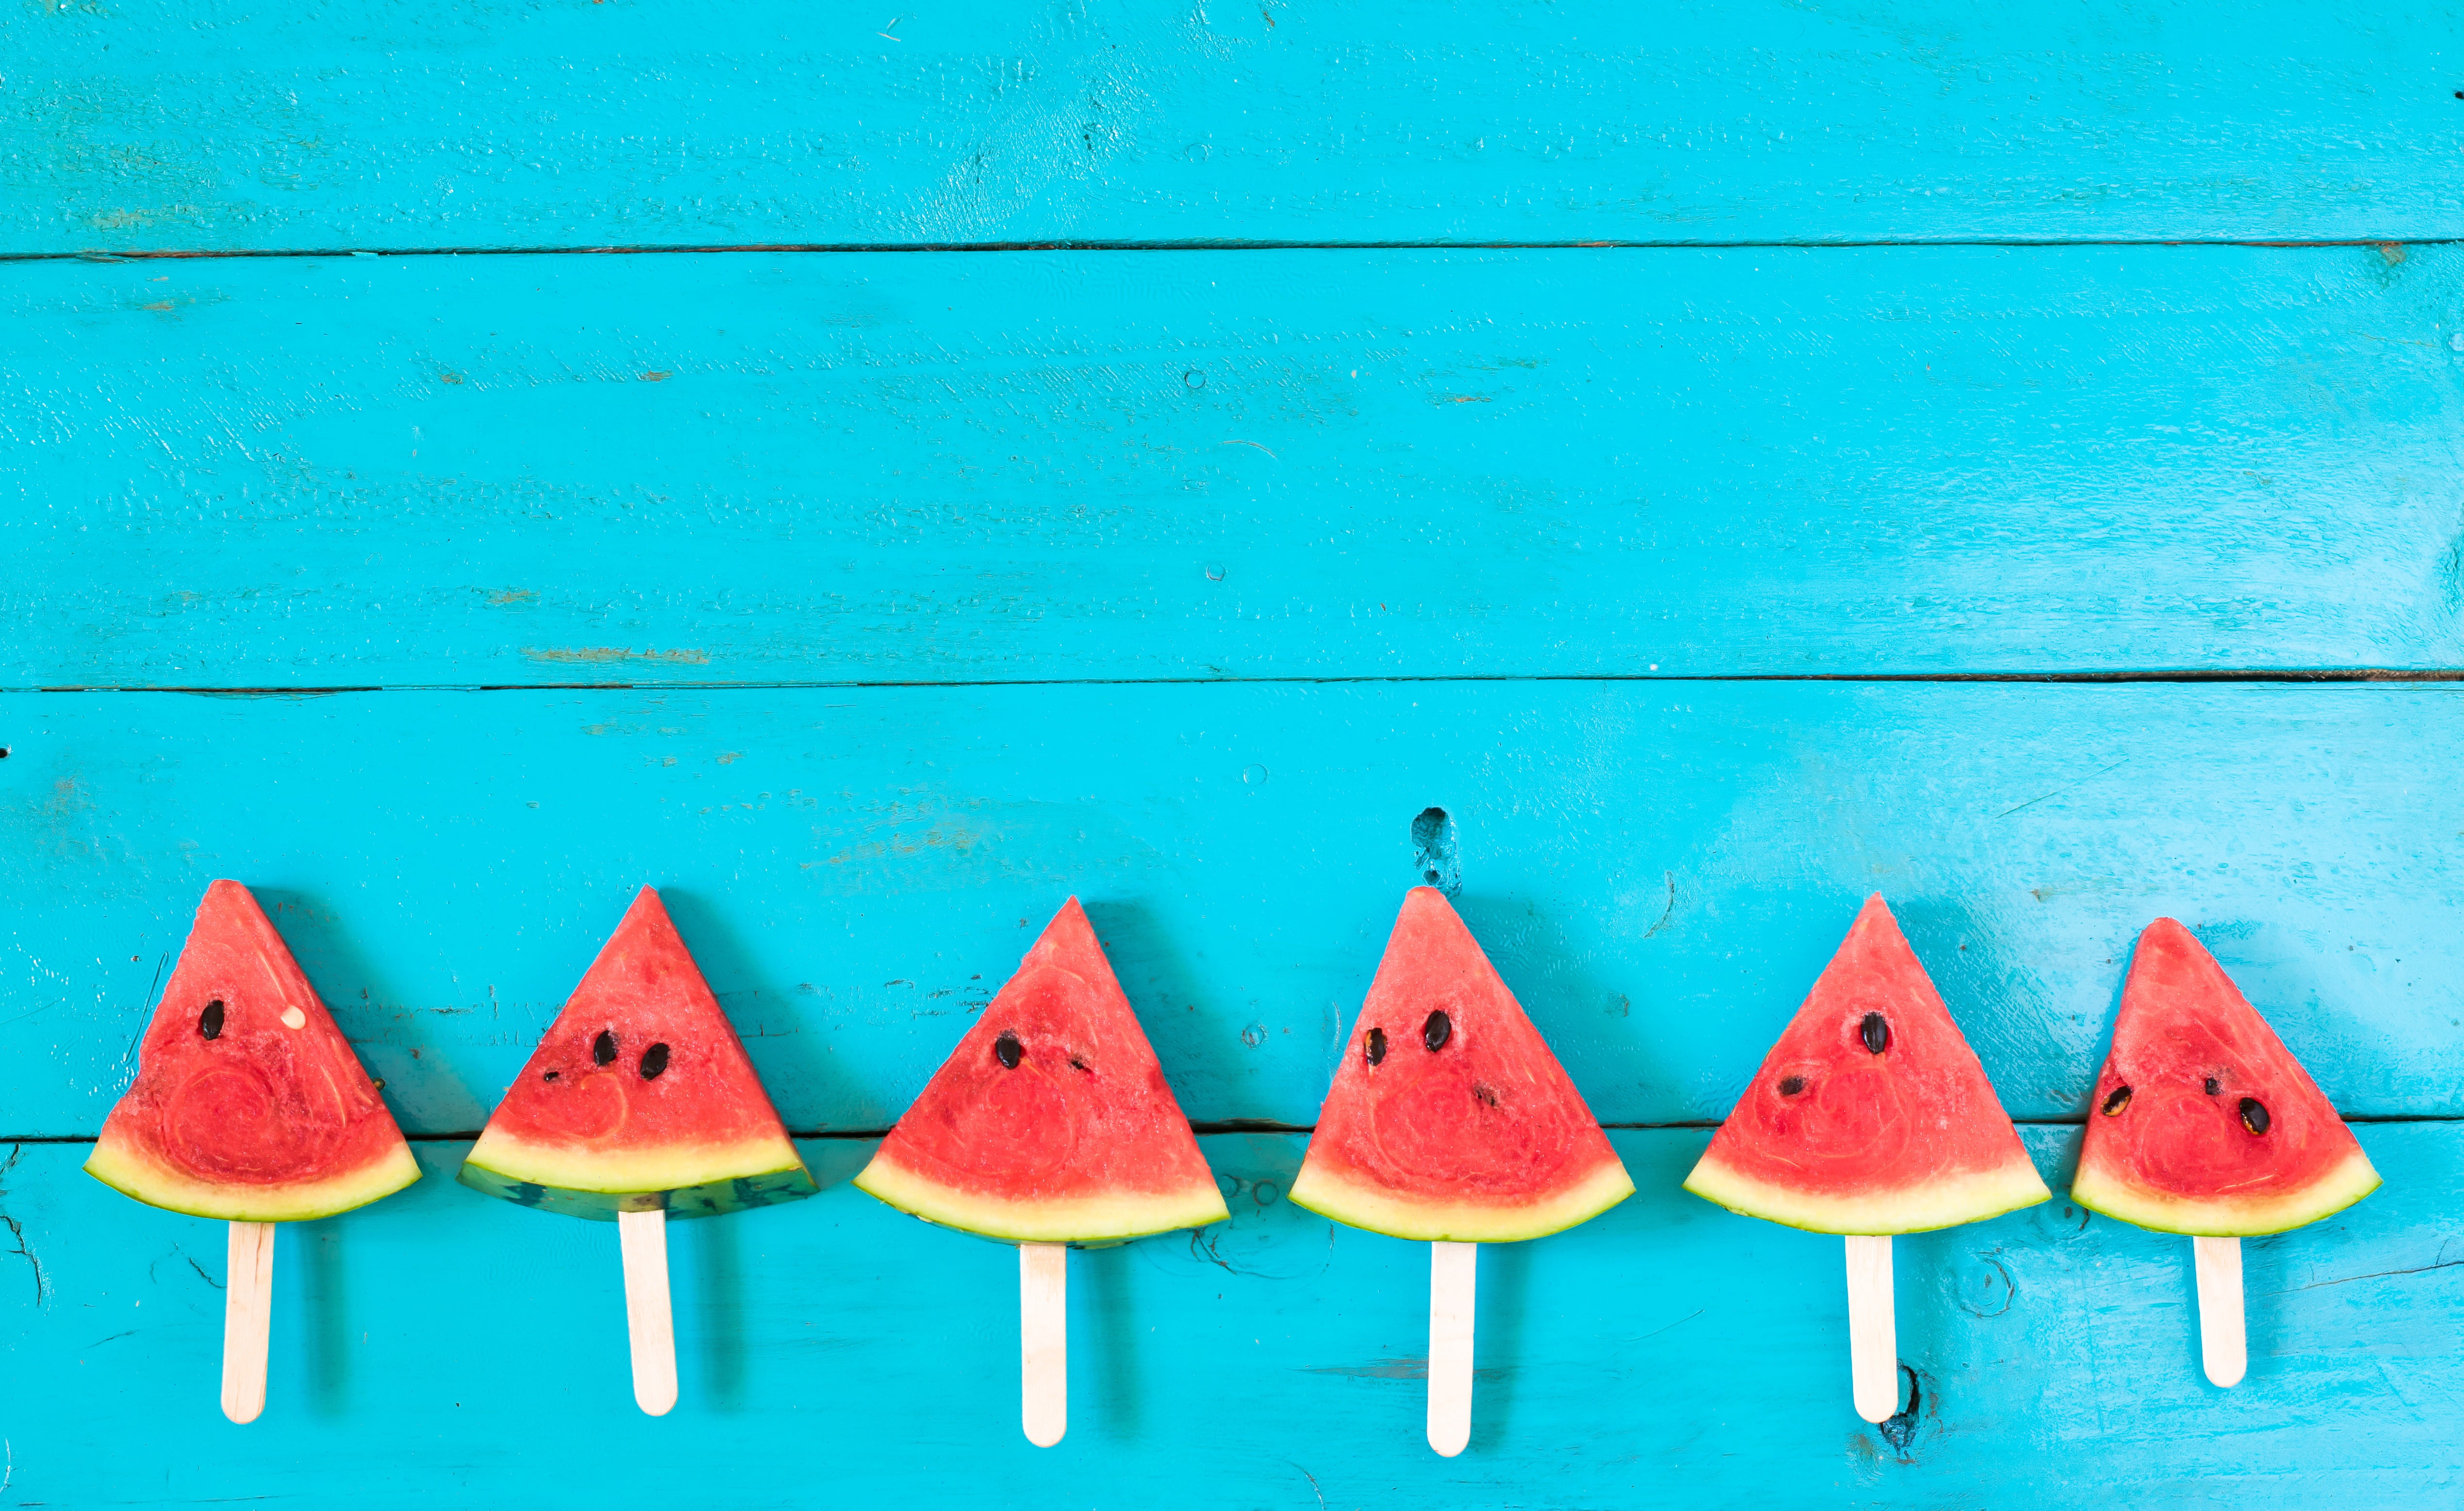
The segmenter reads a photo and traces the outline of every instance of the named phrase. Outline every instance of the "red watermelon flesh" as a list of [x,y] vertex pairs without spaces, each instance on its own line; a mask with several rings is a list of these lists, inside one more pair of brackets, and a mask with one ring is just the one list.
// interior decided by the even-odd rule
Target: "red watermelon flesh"
[[2317,1085],[2189,931],[2173,919],[2158,919],[2141,936],[2123,991],[2111,1048],[2091,1104],[2073,1197],[2085,1207],[2150,1229],[2192,1234],[2253,1235],[2281,1232],[2336,1212],[2368,1193],[2381,1183],[2375,1169]]
[[347,1211],[404,1188],[418,1178],[419,1168],[378,1092],[279,935],[248,889],[234,880],[210,883],[164,996],[139,1048],[138,1078],[108,1117],[85,1170],[142,1202],[199,1216],[238,1221],[301,1221]]
[[1986,1076],[1879,894],[1867,900],[1851,930],[1684,1185],[1686,1189],[1735,1211],[1817,1232],[1871,1235],[1919,1232],[1981,1220],[2049,1197]]
[[928,1221],[1010,1242],[1102,1243],[1229,1219],[1228,1211],[1190,1127],[1078,901],[1072,897],[1048,925],[1021,965],[897,1123],[854,1184],[886,1203]]
[[613,1221],[618,1211],[664,1210],[675,1217],[700,1216],[801,1198],[816,1189],[733,1030],[652,887],[644,887],[492,1116],[462,1167],[460,1181],[492,1195],[572,1215]]
[[1584,1222],[1633,1192],[1633,1183],[1568,1076],[1441,892],[1421,886],[1408,892],[1289,1195],[1296,1204],[1353,1226],[1410,1239],[1501,1242],[1543,1236]]

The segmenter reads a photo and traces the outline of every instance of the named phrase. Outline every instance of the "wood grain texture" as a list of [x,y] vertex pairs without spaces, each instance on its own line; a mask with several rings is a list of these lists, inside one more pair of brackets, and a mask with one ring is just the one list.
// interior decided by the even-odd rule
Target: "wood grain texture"
[[1836,674],[2461,664],[2464,246],[2411,249],[1955,249],[491,257],[16,266],[0,288],[0,684],[263,686],[1416,676]]
[[1899,238],[2416,239],[2464,232],[2453,11],[2442,5],[2131,3],[1979,7],[1946,0],[1503,7],[1454,3],[930,3],[891,12],[761,0],[713,10],[660,0],[433,5],[377,0],[273,11],[224,0],[58,0],[0,17],[8,87],[0,116],[0,250],[488,247],[1137,239],[1781,241]]
[[[2447,1403],[2464,1385],[2464,1310],[2451,1221],[2464,1196],[2464,1130],[2410,1124],[2360,1130],[2387,1188],[2325,1224],[2248,1244],[2252,1372],[2231,1392],[2201,1378],[2188,1245],[2055,1203],[1984,1224],[1899,1240],[1899,1347],[1917,1387],[1912,1416],[1871,1429],[1849,1407],[1838,1240],[1726,1214],[1677,1189],[1708,1136],[1693,1129],[1616,1134],[1638,1195],[1576,1231],[1481,1255],[1479,1406],[1467,1453],[1441,1460],[1423,1442],[1427,1247],[1340,1229],[1280,1199],[1302,1156],[1298,1136],[1218,1136],[1201,1141],[1237,1214],[1225,1225],[1071,1257],[1073,1430],[1061,1449],[1037,1451],[1017,1431],[1012,1252],[906,1219],[843,1183],[869,1150],[854,1140],[804,1146],[827,1190],[810,1201],[677,1227],[673,1257],[683,1400],[669,1418],[642,1419],[627,1401],[614,1232],[479,1198],[448,1178],[462,1144],[421,1144],[429,1177],[390,1200],[284,1233],[267,1412],[243,1432],[214,1411],[220,1227],[143,1208],[77,1174],[81,1146],[26,1145],[0,1182],[22,1255],[0,1250],[0,1328],[14,1379],[44,1382],[11,1403],[11,1496],[56,1505],[328,1495],[341,1483],[364,1506],[605,1505],[611,1472],[580,1473],[559,1444],[595,1444],[633,1500],[693,1507],[810,1506],[818,1475],[849,1502],[1331,1507],[1557,1504],[1759,1508],[1777,1503],[1999,1506],[2014,1483],[2052,1511],[2104,1511],[2120,1472],[2145,1503],[2211,1497],[2246,1508],[2437,1504],[2463,1468]],[[2032,1130],[2038,1167],[2060,1189],[2076,1132]]]
[[[2153,916],[2187,920],[2348,1115],[2464,1115],[2464,975],[2453,836],[2464,832],[2464,699],[2440,686],[1554,683],[376,694],[294,698],[33,693],[0,697],[0,888],[9,898],[0,1054],[18,1067],[0,1135],[92,1135],[130,1077],[133,1051],[208,878],[248,881],[413,1134],[476,1130],[642,883],[656,883],[792,1130],[884,1129],[910,1101],[1065,898],[1080,896],[1189,1116],[1310,1124],[1405,889],[1435,870],[1599,1118],[1636,1123],[1723,1118],[1873,890],[1883,891],[2015,1117],[2078,1116],[2094,1083],[2133,940]],[[1433,805],[1451,817],[1419,851],[1415,821]]]

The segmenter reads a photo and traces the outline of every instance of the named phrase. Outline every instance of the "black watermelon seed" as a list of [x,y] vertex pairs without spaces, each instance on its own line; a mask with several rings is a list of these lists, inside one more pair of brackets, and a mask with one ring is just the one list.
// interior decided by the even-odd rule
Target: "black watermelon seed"
[[1073,1055],[1068,1061],[1071,1068],[1085,1073],[1091,1074],[1091,1067],[1086,1064],[1082,1058]]
[[2245,1127],[2254,1135],[2265,1135],[2271,1126],[2271,1118],[2266,1108],[2256,1099],[2245,1097],[2239,1100],[2238,1110]]
[[543,1074],[542,1079],[546,1081],[553,1081],[560,1078],[561,1072],[551,1069]]
[[1005,1069],[1015,1069],[1021,1062],[1023,1055],[1023,1045],[1013,1033],[1004,1032],[997,1039],[995,1047],[997,1057]]
[[1784,1078],[1779,1084],[1779,1091],[1783,1096],[1793,1097],[1802,1093],[1806,1086],[1805,1078],[1800,1076],[1791,1076]]
[[1474,1084],[1473,1091],[1475,1097],[1486,1106],[1493,1108],[1498,1105],[1498,1097],[1493,1089],[1484,1084]]
[[604,1067],[613,1062],[617,1055],[617,1044],[612,1033],[603,1030],[593,1042],[593,1057],[596,1064]]
[[1381,1063],[1387,1052],[1386,1035],[1381,1028],[1372,1028],[1367,1033],[1365,1055],[1368,1063],[1374,1066]]
[[1861,1041],[1870,1054],[1881,1055],[1888,1047],[1891,1037],[1889,1027],[1882,1014],[1877,1011],[1870,1011],[1862,1017],[1859,1031]]
[[2101,1112],[2108,1117],[2120,1114],[2127,1105],[2131,1099],[2133,1088],[2125,1084],[2120,1086],[2106,1098],[2101,1106]]
[[668,1067],[671,1054],[670,1047],[664,1043],[654,1043],[643,1054],[639,1069],[641,1077],[646,1080],[657,1078]]
[[2211,1077],[2207,1078],[2204,1083],[2204,1090],[2206,1095],[2212,1096],[2219,1094],[2220,1084],[2217,1078]]
[[1431,1052],[1439,1051],[1448,1042],[1452,1032],[1451,1020],[1442,1011],[1432,1012],[1425,1021],[1422,1035],[1425,1046]]
[[212,1040],[218,1037],[224,1026],[226,1010],[224,1002],[220,998],[209,1001],[200,1014],[199,1031],[204,1039]]

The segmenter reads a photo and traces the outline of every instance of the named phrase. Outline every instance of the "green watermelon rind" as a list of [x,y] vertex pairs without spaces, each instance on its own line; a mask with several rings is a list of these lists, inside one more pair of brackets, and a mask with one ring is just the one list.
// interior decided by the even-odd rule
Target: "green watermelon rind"
[[723,1177],[686,1187],[652,1190],[605,1190],[544,1185],[466,1160],[457,1176],[460,1183],[482,1193],[537,1210],[593,1220],[615,1221],[620,1212],[661,1211],[677,1219],[712,1216],[799,1200],[816,1193],[819,1188],[802,1164],[763,1172]]
[[1220,1189],[1211,1183],[1177,1191],[1045,1200],[1007,1198],[962,1190],[877,1155],[851,1184],[894,1209],[934,1225],[1004,1243],[1066,1243],[1080,1247],[1103,1247],[1166,1233],[1228,1221],[1231,1215]]
[[1917,1186],[1882,1189],[1854,1196],[1823,1195],[1784,1188],[1746,1176],[1706,1155],[1683,1183],[1683,1189],[1734,1212],[1814,1233],[1843,1235],[1893,1235],[1936,1231],[1989,1219],[2049,1201],[2052,1192],[2024,1155],[1990,1169],[1950,1177],[1933,1177]]
[[1488,1243],[1517,1242],[1552,1235],[1587,1222],[1633,1194],[1635,1188],[1621,1162],[1612,1156],[1596,1165],[1590,1174],[1563,1189],[1539,1199],[1488,1203],[1468,1198],[1441,1203],[1403,1196],[1336,1175],[1329,1166],[1306,1164],[1287,1194],[1295,1205],[1363,1231],[1409,1240]]
[[2383,1180],[2359,1147],[2315,1181],[2273,1198],[2182,1198],[2163,1195],[2108,1176],[2102,1170],[2083,1161],[2071,1189],[2071,1200],[2085,1208],[2154,1232],[2198,1236],[2264,1236],[2299,1228],[2342,1211],[2377,1189]]
[[108,1128],[83,1167],[86,1173],[121,1193],[159,1209],[214,1220],[263,1222],[307,1221],[337,1215],[401,1190],[419,1180],[422,1172],[407,1144],[397,1141],[379,1158],[355,1170],[310,1181],[245,1188],[199,1181],[146,1159],[134,1146],[113,1138]]

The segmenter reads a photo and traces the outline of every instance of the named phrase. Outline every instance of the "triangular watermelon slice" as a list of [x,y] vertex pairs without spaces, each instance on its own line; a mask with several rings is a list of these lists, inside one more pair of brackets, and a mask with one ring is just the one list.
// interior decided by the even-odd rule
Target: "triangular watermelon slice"
[[1071,898],[889,1135],[854,1184],[892,1207],[937,1224],[1014,1243],[1104,1243],[1229,1219],[1228,1210],[1156,1059],[1076,898]]
[[419,1178],[419,1168],[378,1092],[271,922],[244,884],[219,879],[210,883],[157,1011],[139,1047],[139,1076],[106,1120],[85,1170],[142,1202],[198,1216],[247,1222],[304,1221],[346,1211],[400,1189]]
[[614,1221],[619,1211],[666,1211],[671,1217],[697,1217],[798,1199],[817,1190],[732,1028],[654,891],[645,886],[483,1129],[460,1171],[461,1182],[491,1195],[576,1216]]
[[1684,1185],[1685,1189],[1736,1211],[1815,1232],[1877,1236],[1926,1231],[1988,1218],[2050,1198],[1983,1071],[1879,893],[1866,901],[1851,930]]
[[1289,1194],[1294,1203],[1357,1228],[1412,1239],[1499,1243],[1543,1236],[1582,1223],[1633,1193],[1633,1183],[1572,1081],[1441,892],[1424,885],[1408,892]]
[[2112,1043],[2090,1111],[2072,1198],[2092,1210],[2158,1231],[2199,1235],[2257,1235],[2282,1232],[2342,1211],[2378,1187],[2379,1174],[2313,1080],[2190,932],[2173,919],[2158,919],[2141,935],[2123,994]]

